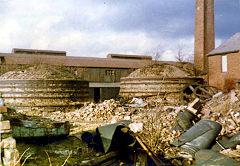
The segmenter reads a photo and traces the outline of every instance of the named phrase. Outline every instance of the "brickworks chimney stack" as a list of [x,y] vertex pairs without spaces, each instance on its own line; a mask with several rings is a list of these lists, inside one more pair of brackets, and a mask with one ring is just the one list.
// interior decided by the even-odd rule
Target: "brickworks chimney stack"
[[196,0],[195,21],[195,33],[194,54],[194,63],[197,69],[200,70],[207,72],[208,64],[207,59],[208,58],[204,56],[207,54],[215,48],[215,41],[214,20],[214,0]]

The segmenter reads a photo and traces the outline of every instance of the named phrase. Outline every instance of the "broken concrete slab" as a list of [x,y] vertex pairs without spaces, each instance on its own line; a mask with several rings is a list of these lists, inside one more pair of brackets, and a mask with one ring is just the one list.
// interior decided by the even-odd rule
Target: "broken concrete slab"
[[17,160],[19,157],[19,153],[17,149],[15,148],[9,148],[11,149],[5,148],[4,151],[4,158],[10,159],[13,160]]
[[0,121],[0,130],[9,130],[11,128],[10,123],[10,121],[8,120],[6,121]]
[[2,148],[6,148],[11,149],[12,148],[16,148],[16,141],[13,137],[9,137],[4,139],[3,139],[1,143],[2,143]]

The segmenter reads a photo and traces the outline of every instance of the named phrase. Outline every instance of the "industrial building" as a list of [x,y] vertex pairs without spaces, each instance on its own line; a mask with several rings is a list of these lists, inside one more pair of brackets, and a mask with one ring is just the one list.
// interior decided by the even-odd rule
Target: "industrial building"
[[2,74],[20,67],[20,68],[27,65],[44,64],[61,66],[64,68],[70,69],[73,72],[78,76],[79,80],[89,81],[89,91],[90,101],[96,101],[94,102],[102,101],[106,99],[114,98],[118,95],[120,86],[120,78],[128,76],[131,72],[148,64],[155,63],[150,56],[128,55],[114,54],[110,54],[105,58],[74,57],[66,56],[66,51],[37,50],[29,49],[18,49],[14,48],[11,53],[1,53],[0,56],[1,63],[0,68],[0,74]]

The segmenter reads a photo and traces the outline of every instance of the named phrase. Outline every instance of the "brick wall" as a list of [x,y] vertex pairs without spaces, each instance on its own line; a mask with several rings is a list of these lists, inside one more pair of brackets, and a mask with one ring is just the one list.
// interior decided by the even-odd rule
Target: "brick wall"
[[225,54],[227,57],[227,72],[222,72],[222,55],[209,56],[208,58],[209,64],[208,66],[209,70],[209,85],[214,86],[227,90],[234,89],[236,84],[236,80],[240,79],[240,52],[236,52],[238,53],[231,53]]

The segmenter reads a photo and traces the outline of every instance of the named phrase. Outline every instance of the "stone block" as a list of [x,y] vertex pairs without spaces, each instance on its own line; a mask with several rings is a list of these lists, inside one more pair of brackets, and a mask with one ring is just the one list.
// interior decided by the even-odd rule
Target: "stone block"
[[12,159],[8,159],[4,157],[3,158],[2,157],[4,166],[21,166],[20,162],[17,163],[17,160]]
[[17,149],[15,148],[11,149],[4,149],[4,158],[11,160],[17,160],[19,157],[19,153]]
[[0,106],[0,113],[7,113],[7,107],[5,106]]
[[9,130],[11,128],[10,123],[10,121],[8,120],[6,121],[0,121],[0,130]]
[[8,130],[2,130],[1,129],[0,134],[8,133],[12,133],[12,130],[10,129]]
[[16,148],[16,141],[13,137],[9,137],[2,140],[3,146],[2,144],[3,148]]

